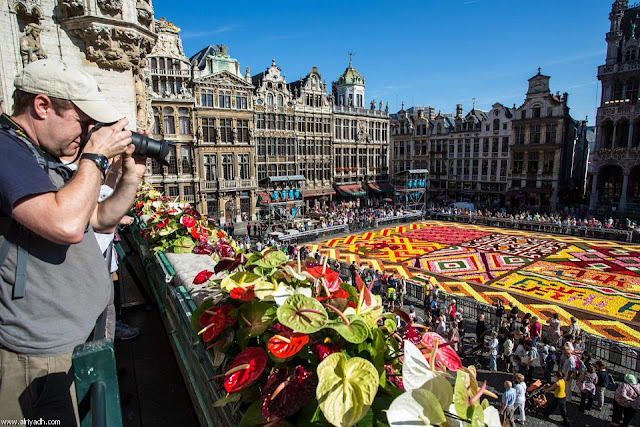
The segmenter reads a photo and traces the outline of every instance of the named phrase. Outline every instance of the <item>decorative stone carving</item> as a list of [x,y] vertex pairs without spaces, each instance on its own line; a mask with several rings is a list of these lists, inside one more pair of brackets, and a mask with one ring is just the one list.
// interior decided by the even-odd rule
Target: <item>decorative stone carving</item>
[[42,15],[41,8],[42,10],[42,0],[16,0],[8,2],[13,4],[13,8],[18,14],[30,19],[31,20],[39,21]]
[[172,22],[168,22],[163,16],[158,22],[158,23],[161,28],[171,30],[176,32],[180,32],[181,30],[179,27],[175,26]]
[[86,53],[87,58],[104,68],[117,69],[121,70],[136,69],[141,65],[146,54],[151,50],[152,44],[152,40],[133,30],[113,28],[107,25],[91,24],[85,27],[73,29],[72,32],[83,40],[87,46]]
[[84,8],[84,4],[83,0],[62,0],[61,3],[62,9],[67,17],[72,17],[84,15],[85,11]]
[[122,9],[122,0],[97,0],[97,3],[101,10],[102,10],[110,14],[114,14],[120,12]]
[[150,94],[151,80],[148,69],[140,65],[134,73],[134,83],[136,106],[136,117],[137,127],[140,129],[151,129],[153,119],[152,114],[151,98]]
[[43,29],[39,24],[31,23],[26,26],[24,35],[19,38],[20,50],[23,66],[25,66],[30,63],[38,60],[48,58],[42,47],[40,41],[40,33]]
[[138,21],[143,25],[149,27],[153,20],[153,16],[154,12],[150,0],[138,0],[136,6]]

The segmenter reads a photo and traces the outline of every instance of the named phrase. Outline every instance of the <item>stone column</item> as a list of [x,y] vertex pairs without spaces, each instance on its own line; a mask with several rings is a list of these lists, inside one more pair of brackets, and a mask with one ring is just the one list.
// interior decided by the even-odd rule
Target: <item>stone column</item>
[[634,127],[633,122],[630,122],[629,127],[628,139],[627,144],[627,151],[629,151],[631,149],[633,141]]
[[613,150],[616,145],[618,135],[617,134],[617,123],[615,123],[613,129],[613,133],[612,138],[611,145],[609,148]]
[[589,211],[595,211],[598,197],[597,192],[598,173],[597,173],[593,175],[592,182],[592,186],[589,205]]
[[236,194],[234,200],[235,211],[236,215],[235,219],[236,223],[242,222],[241,201],[239,192],[236,192]]
[[220,194],[218,197],[218,206],[219,224],[222,225],[226,223],[225,204],[225,199]]
[[250,219],[253,221],[257,220],[256,219],[256,214],[257,194],[257,190],[252,190],[250,193]]
[[622,189],[618,209],[619,212],[626,212],[627,198],[628,176],[626,172],[623,176]]

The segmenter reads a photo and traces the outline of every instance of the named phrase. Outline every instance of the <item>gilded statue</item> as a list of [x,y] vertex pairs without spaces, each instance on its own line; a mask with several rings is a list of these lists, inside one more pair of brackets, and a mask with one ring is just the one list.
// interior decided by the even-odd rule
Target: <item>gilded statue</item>
[[48,58],[42,47],[40,40],[40,32],[42,31],[42,27],[35,23],[31,23],[25,26],[25,34],[21,36],[19,41],[23,67],[30,63],[38,60]]

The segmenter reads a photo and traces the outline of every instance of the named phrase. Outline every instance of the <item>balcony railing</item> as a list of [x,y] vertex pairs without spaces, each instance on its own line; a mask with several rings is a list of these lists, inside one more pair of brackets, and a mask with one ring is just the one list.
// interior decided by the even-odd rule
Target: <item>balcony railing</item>
[[151,74],[155,75],[168,76],[189,77],[190,77],[190,70],[186,70],[180,69],[182,70],[168,69],[151,69]]
[[373,110],[361,107],[354,107],[337,105],[333,107],[334,114],[335,113],[356,114],[361,115],[365,115],[379,117],[387,117],[390,115],[384,110]]
[[219,189],[221,190],[242,189],[253,188],[257,187],[257,183],[255,179],[239,179],[235,180],[223,180],[219,181]]

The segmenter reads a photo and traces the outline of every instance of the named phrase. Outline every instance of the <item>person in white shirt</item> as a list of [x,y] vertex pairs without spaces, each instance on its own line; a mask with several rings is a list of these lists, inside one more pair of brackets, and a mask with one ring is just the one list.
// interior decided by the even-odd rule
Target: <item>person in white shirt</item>
[[519,408],[520,416],[520,421],[524,424],[526,421],[525,410],[526,394],[526,390],[527,386],[524,380],[524,376],[520,373],[514,374],[514,377],[516,396],[515,408],[516,412]]

